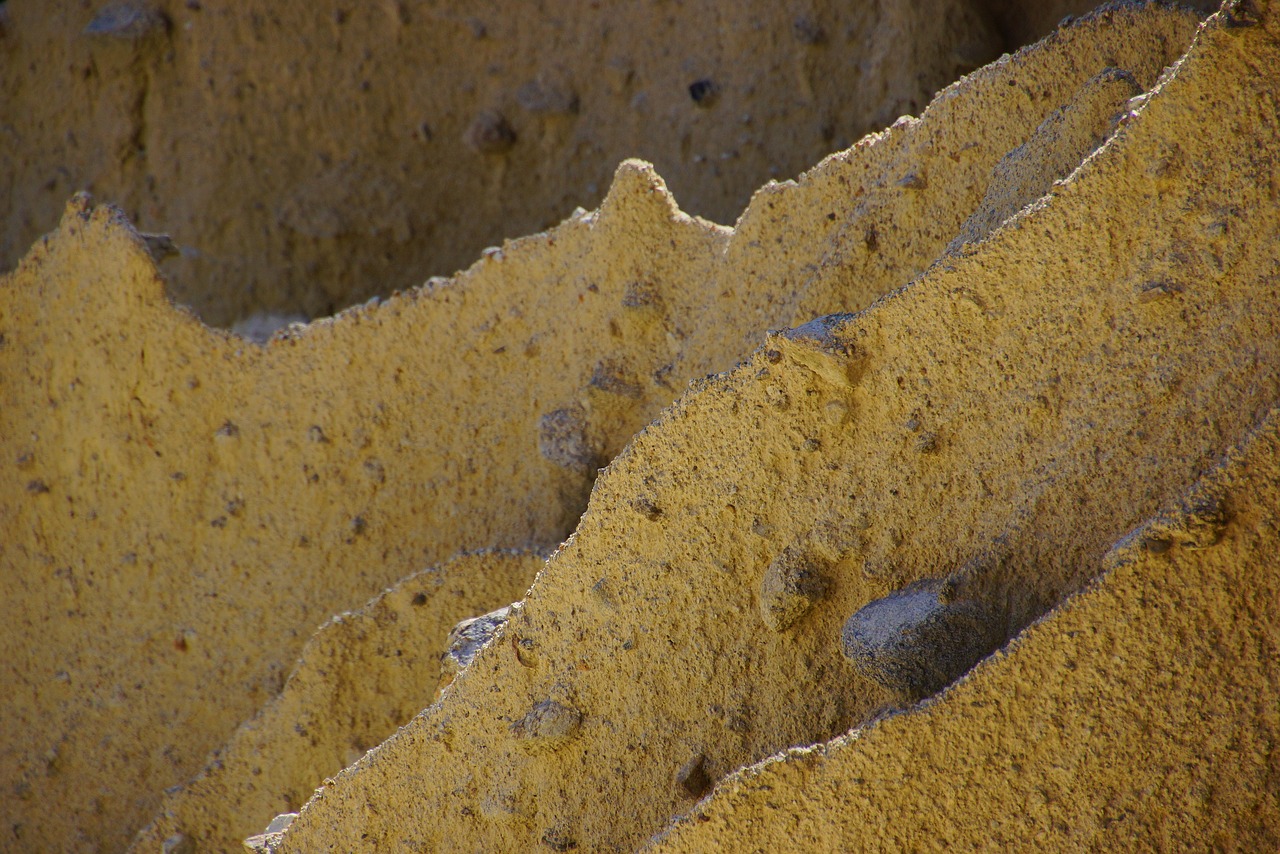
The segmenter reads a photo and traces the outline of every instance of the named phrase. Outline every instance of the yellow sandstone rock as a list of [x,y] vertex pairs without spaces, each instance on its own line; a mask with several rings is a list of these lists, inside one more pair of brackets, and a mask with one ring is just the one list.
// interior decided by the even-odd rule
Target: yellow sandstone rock
[[[658,172],[697,199],[693,156],[622,163],[600,208],[489,251],[466,272],[255,344],[205,327],[168,303],[156,263],[197,229],[257,256],[296,261],[287,272],[180,257],[170,272],[210,290],[177,295],[207,311],[230,280],[255,285],[257,309],[332,306],[345,278],[373,290],[423,267],[427,243],[473,257],[471,222],[418,231],[422,211],[381,178],[330,155],[330,176],[309,188],[252,163],[281,225],[255,232],[206,177],[183,199],[164,188],[118,192],[152,236],[81,195],[0,285],[0,657],[16,688],[0,696],[0,823],[17,847],[96,848],[141,850],[228,850],[331,776],[293,822],[273,822],[269,845],[284,850],[633,850],[672,827],[656,848],[973,844],[1274,846],[1277,830],[1276,713],[1275,575],[1265,570],[1277,484],[1273,408],[1280,398],[1273,115],[1280,26],[1267,3],[1236,3],[1197,33],[1194,13],[1129,5],[1094,14],[944,90],[924,113],[829,157],[797,181],[763,186],[731,230],[681,213]],[[573,68],[541,70],[509,94],[543,134],[538,168],[515,108],[442,106],[459,151],[488,165],[468,174],[445,156],[433,165],[458,176],[429,204],[476,200],[476,223],[530,182],[563,191],[586,174],[548,176],[594,102]],[[919,588],[977,618],[1001,651],[922,706],[845,661],[840,632],[861,608]],[[224,36],[195,26],[200,15],[240,28],[231,12],[124,4],[92,17],[83,56],[121,92],[142,86],[168,109],[193,109],[154,64],[186,63]],[[538,559],[448,558],[472,549],[549,549],[573,531],[504,626],[432,704],[449,628],[521,597]],[[425,25],[405,4],[323,23],[336,45]],[[693,112],[669,125],[703,129],[742,92],[702,76],[681,91]],[[542,32],[457,19],[480,47],[463,61],[479,63]],[[341,258],[353,243],[403,226],[411,253]],[[794,18],[788,52],[830,51],[833,30]],[[321,24],[286,7],[279,18],[244,17],[253,38]],[[541,197],[511,221],[530,231],[558,217],[558,200]],[[126,185],[161,158],[134,151],[102,189]],[[30,241],[42,206],[25,202],[9,243]],[[275,109],[245,119],[287,129],[316,123]],[[342,773],[336,772],[422,704],[421,714]],[[14,9],[2,36],[36,32],[29,9]],[[922,46],[951,18],[937,13],[910,38]],[[316,627],[405,578],[355,617]],[[1085,706],[1092,695],[1114,699],[1123,721]],[[351,223],[380,199],[387,219]],[[414,661],[388,654],[415,638]],[[424,578],[441,586],[415,606]],[[38,156],[81,162],[56,146]],[[1220,474],[1201,476],[1236,444]]]
[[160,814],[133,842],[134,851],[161,851],[166,840],[190,839],[198,850],[236,850],[241,840],[266,827],[273,815],[297,808],[327,775],[353,762],[436,698],[438,677],[450,630],[459,621],[521,598],[545,560],[541,554],[514,552],[482,552],[458,556],[442,566],[409,576],[357,611],[332,618],[307,643],[282,692],[240,728],[193,781],[166,793]]
[[1170,504],[1167,517],[1189,519],[1208,492],[1219,495],[1231,513],[1220,542],[1201,548],[1186,543],[1170,545],[1159,522],[1149,520],[1115,543],[1093,567],[1102,576],[938,698],[911,711],[813,747],[795,748],[733,774],[647,850],[651,852],[897,850],[954,847],[1116,850],[1275,850],[1280,844],[1280,707],[1277,703],[1280,578],[1273,557],[1280,547],[1280,412],[1275,410],[1186,497]]
[[[227,4],[182,0],[13,0],[0,11],[0,194],[9,206],[0,239],[0,270],[10,270],[35,239],[55,227],[66,197],[84,188],[119,204],[142,230],[170,233],[180,252],[164,264],[172,296],[210,322],[225,325],[257,311],[317,317],[461,268],[503,239],[548,228],[578,208],[598,206],[619,161],[637,156],[655,164],[689,211],[730,223],[763,181],[791,176],[904,114],[918,114],[938,88],[1048,30],[1059,18],[1015,27],[1007,44],[981,0],[935,0],[929,3],[816,0],[793,4],[709,1],[601,3],[596,0],[543,0],[539,2],[264,0]],[[1056,1],[1064,12],[1092,8],[1091,0]]]
[[[1111,139],[1064,182],[977,247],[856,315],[830,319],[816,333],[852,384],[763,347],[737,369],[700,383],[636,437],[600,480],[573,538],[551,560],[504,631],[512,642],[487,646],[441,702],[317,792],[284,836],[282,851],[367,850],[394,843],[432,850],[634,849],[684,811],[708,783],[780,750],[838,739],[830,750],[859,750],[843,733],[870,720],[891,696],[842,662],[836,639],[846,618],[869,602],[922,579],[953,575],[945,596],[986,602],[993,625],[1012,637],[1091,583],[1116,541],[1182,495],[1265,416],[1280,394],[1280,329],[1273,252],[1278,226],[1266,152],[1280,143],[1264,114],[1280,68],[1274,17],[1253,8],[1219,15]],[[1147,652],[1160,664],[1179,644],[1125,632],[1122,607],[1158,614],[1156,603],[1108,604],[1114,641],[1087,650],[1063,693],[1087,698],[1083,668],[1103,696],[1145,690],[1148,719],[1184,707],[1173,730],[1118,724],[1136,761],[1072,778],[1072,765],[1108,762],[1079,737],[1065,755],[1047,746],[1045,732],[1104,726],[1104,708],[1065,727],[1028,699],[1043,728],[1003,734],[1005,741],[1039,740],[1028,765],[1001,762],[965,772],[974,819],[951,823],[952,771],[965,758],[939,751],[916,761],[913,741],[891,742],[913,717],[879,727],[878,771],[915,798],[861,820],[830,792],[860,792],[859,761],[833,763],[812,797],[805,794],[806,766],[786,768],[758,787],[727,785],[717,833],[685,825],[691,850],[774,849],[795,843],[791,803],[813,804],[806,841],[823,847],[992,843],[991,812],[1018,830],[994,843],[1117,839],[1255,844],[1275,839],[1276,793],[1257,777],[1269,768],[1276,714],[1265,705],[1280,676],[1271,651],[1272,620],[1245,609],[1250,627],[1195,673],[1223,677],[1238,657],[1251,687],[1193,751],[1182,733],[1206,711],[1179,681],[1154,679]],[[767,625],[755,607],[762,577],[780,553],[821,544],[841,567],[830,592],[785,626]],[[1162,810],[1121,828],[1125,806],[1188,796],[1181,779],[1208,782],[1235,761],[1233,743],[1253,752],[1243,777],[1193,793],[1205,823],[1170,822]],[[510,727],[548,703],[574,709],[581,721],[552,751],[525,752]],[[1072,791],[1070,813],[1093,819],[1077,836],[1051,809],[1031,809],[1004,788],[1010,767],[1028,794],[1039,784],[1048,803]],[[1257,517],[1275,490],[1274,426],[1267,426],[1259,471]],[[1199,765],[1185,777],[1152,776],[1153,754]],[[1001,696],[1015,700],[1043,690],[1049,675],[1003,683]],[[923,708],[940,718],[968,693],[959,688]],[[1265,602],[1274,599],[1274,573],[1253,573]],[[1200,609],[1189,625],[1214,626],[1223,614]],[[910,815],[931,808],[928,831],[916,833]],[[986,726],[1008,726],[1023,718],[986,713]],[[1248,532],[1245,542],[1265,555],[1269,539]],[[1245,595],[1220,602],[1232,612],[1256,599]],[[538,652],[532,664],[515,654],[523,644]],[[1165,284],[1160,298],[1147,297],[1156,276]],[[1195,532],[1200,522],[1161,527],[1165,530]],[[1163,601],[1187,607],[1175,587]]]

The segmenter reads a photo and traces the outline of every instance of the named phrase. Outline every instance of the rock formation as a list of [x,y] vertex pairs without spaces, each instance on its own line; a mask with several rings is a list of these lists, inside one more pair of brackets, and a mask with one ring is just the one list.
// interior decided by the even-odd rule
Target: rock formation
[[[465,273],[275,334],[263,347],[209,328],[169,302],[157,263],[171,245],[81,194],[0,284],[0,533],[5,624],[0,654],[17,689],[0,698],[3,825],[19,847],[225,851],[287,812],[256,845],[274,850],[706,850],[996,844],[1274,847],[1280,840],[1277,573],[1270,569],[1280,488],[1280,293],[1275,270],[1280,22],[1269,4],[1240,1],[1208,19],[1166,6],[1120,5],[1089,15],[945,88],[924,111],[829,157],[796,180],[761,187],[731,229],[683,213],[652,165],[624,161],[599,209],[489,251]],[[183,19],[174,10],[120,3],[89,22],[104,51],[163,51]],[[500,110],[457,134],[483,157],[514,157],[527,136]],[[585,95],[546,77],[512,96],[531,114],[586,116]],[[437,697],[453,626],[504,606]],[[310,247],[318,268],[376,279],[364,260],[330,266],[332,242]],[[788,39],[818,50],[831,33],[794,19]],[[711,78],[694,99],[720,106],[737,96]],[[322,198],[297,209],[340,216],[342,206]]]
[[[796,4],[722,2],[602,4],[594,0],[448,2],[427,4],[410,0],[222,3],[178,0],[15,0],[2,5],[0,97],[8,108],[0,122],[0,192],[12,205],[0,235],[0,270],[10,269],[38,236],[54,227],[66,198],[82,189],[116,201],[143,231],[169,232],[179,250],[163,264],[173,297],[209,322],[226,325],[256,311],[319,316],[469,265],[486,246],[557,224],[577,207],[597,207],[618,162],[636,156],[655,164],[690,211],[727,223],[739,214],[754,189],[770,178],[788,178],[864,135],[923,108],[937,88],[997,57],[1007,45],[979,0],[932,0],[926,3],[814,0]],[[1015,46],[1042,35],[1058,19],[1014,26]]]
[[196,779],[167,791],[159,816],[134,841],[135,850],[163,850],[189,840],[201,850],[236,850],[254,821],[267,812],[283,812],[302,804],[320,779],[352,762],[438,697],[436,674],[448,654],[448,628],[474,614],[521,599],[545,559],[541,554],[512,552],[484,552],[457,556],[443,566],[409,576],[359,610],[332,618],[308,642],[281,692],[257,715],[238,729],[228,744],[217,751]]

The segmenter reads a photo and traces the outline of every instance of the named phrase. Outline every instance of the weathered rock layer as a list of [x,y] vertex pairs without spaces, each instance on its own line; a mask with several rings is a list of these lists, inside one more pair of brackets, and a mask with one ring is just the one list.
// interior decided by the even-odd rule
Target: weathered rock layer
[[[156,263],[166,241],[138,233],[118,210],[80,196],[0,285],[1,661],[17,689],[0,696],[2,824],[21,847],[226,850],[318,791],[274,845],[285,851],[364,850],[396,845],[432,850],[702,850],[1001,844],[1274,847],[1280,830],[1275,602],[1280,582],[1266,557],[1274,546],[1280,356],[1275,100],[1280,88],[1280,25],[1268,3],[1235,3],[1207,21],[1165,6],[1118,6],[1089,16],[945,89],[925,111],[828,158],[796,181],[763,186],[730,229],[685,214],[649,163],[624,161],[599,209],[490,251],[468,271],[254,344],[208,328],[170,303]],[[511,181],[543,181],[594,108],[594,90],[547,71],[513,94],[545,137],[517,126],[502,109],[447,134]],[[89,24],[90,63],[167,92],[148,63],[183,63],[188,18],[224,12],[124,4]],[[383,261],[334,264],[329,254],[359,233],[339,222],[314,245],[290,244],[328,275],[377,281]],[[394,4],[333,22],[334,39],[373,25],[413,29],[419,13]],[[341,216],[341,200],[287,194],[268,179],[286,216]],[[444,677],[454,624],[520,600],[482,627]],[[692,117],[733,106],[739,93],[708,78]],[[788,37],[810,52],[834,49],[832,30],[793,22]],[[475,56],[481,64],[508,34],[480,18]],[[29,12],[15,8],[3,38],[34,32]],[[522,146],[541,139],[542,166],[521,168]],[[254,252],[277,253],[280,234],[266,231]],[[463,177],[452,191],[489,201]],[[289,22],[245,17],[264,32]]]

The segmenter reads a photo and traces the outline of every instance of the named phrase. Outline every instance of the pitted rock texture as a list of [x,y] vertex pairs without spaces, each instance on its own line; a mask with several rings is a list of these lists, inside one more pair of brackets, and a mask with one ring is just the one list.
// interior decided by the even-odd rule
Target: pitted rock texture
[[589,0],[539,2],[268,0],[231,4],[171,0],[83,3],[78,0],[10,0],[0,12],[0,102],[6,106],[0,125],[0,194],[11,206],[0,235],[0,270],[10,269],[39,235],[54,228],[66,197],[83,189],[122,207],[142,229],[170,233],[180,252],[164,264],[171,294],[209,322],[224,325],[258,312],[320,316],[467,266],[487,246],[553,225],[577,208],[598,206],[618,162],[636,156],[654,163],[691,212],[732,223],[757,187],[771,178],[792,178],[824,155],[925,106],[935,90],[1045,31],[1009,43],[977,0],[933,0],[927,3],[816,0],[802,4],[720,2],[603,4]]
[[[286,852],[328,845],[361,850],[405,838],[401,815],[438,816],[407,831],[422,847],[532,849],[548,838],[607,849],[634,849],[686,809],[695,764],[709,782],[791,747],[841,743],[890,699],[884,688],[850,671],[837,646],[846,617],[889,592],[997,556],[976,584],[1012,633],[1023,629],[1096,580],[1111,545],[1178,498],[1264,418],[1280,396],[1280,328],[1272,249],[1278,229],[1263,164],[1245,152],[1280,144],[1261,111],[1276,78],[1245,72],[1276,49],[1266,28],[1228,27],[1220,17],[1199,33],[1186,56],[1081,167],[954,264],[943,264],[864,311],[823,324],[830,359],[857,364],[853,383],[835,384],[766,344],[734,370],[700,381],[633,440],[602,476],[572,540],[550,560],[506,629],[539,652],[533,667],[520,660],[517,643],[486,646],[455,690],[378,750],[320,789],[284,837]],[[831,591],[785,633],[763,632],[754,617],[760,579],[780,552],[802,538],[825,546],[838,568]],[[583,715],[574,737],[554,751],[530,752],[494,731],[493,721],[517,721],[550,694]],[[1240,809],[1269,811],[1275,796],[1237,779],[1222,814],[1208,808],[1216,829]],[[1183,286],[1162,304],[1137,296],[1154,262],[1169,264]],[[1075,784],[1089,801],[1118,797],[1127,790],[1123,772]],[[935,837],[976,844],[985,822],[966,824],[968,835],[918,837],[903,819],[897,840],[907,849]],[[1276,671],[1260,653],[1250,658],[1254,696],[1268,696]],[[727,817],[718,825],[742,828],[730,845],[769,850],[785,843],[752,840],[753,824]],[[1233,713],[1267,744],[1268,717],[1249,702]],[[999,799],[1000,774],[986,782],[1012,824],[1028,815],[1017,802]],[[1177,180],[1149,167],[1178,144]],[[906,778],[913,755],[906,749],[880,765]],[[471,820],[500,791],[511,810]],[[1197,768],[1226,767],[1229,750],[1208,753]],[[1127,684],[1122,658],[1095,671]],[[1098,234],[1135,252],[1098,251],[1090,236]],[[788,802],[757,793],[742,811]],[[895,186],[922,193],[933,184],[895,178]],[[831,818],[831,834],[846,833],[844,818]],[[1049,772],[1042,757],[1026,780]],[[942,96],[963,102],[964,86]],[[1240,244],[1217,242],[1225,228]],[[698,851],[721,844],[703,836]]]
[[[759,343],[759,330],[794,325],[824,311],[859,309],[927,268],[982,197],[993,165],[1102,68],[1121,66],[1149,86],[1192,36],[1194,14],[1125,8],[1091,18],[968,79],[943,93],[920,121],[907,122],[825,161],[799,182],[762,188],[732,231],[685,216],[650,166],[625,162],[599,211],[575,215],[549,233],[510,242],[459,276],[280,335],[263,348],[203,326],[169,304],[148,246],[119,214],[78,197],[53,232],[5,280],[4,431],[7,558],[16,570],[1,577],[13,632],[0,641],[16,682],[32,688],[5,696],[3,713],[24,738],[4,744],[0,761],[20,796],[3,802],[8,826],[64,846],[123,845],[160,805],[160,791],[190,779],[237,727],[276,694],[308,635],[328,616],[461,549],[551,546],[570,533],[592,487],[593,465],[566,466],[541,454],[543,415],[560,410],[583,413],[579,432],[593,462],[611,459],[690,379],[731,365]],[[882,573],[903,528],[861,515],[833,523],[833,552],[865,539],[864,565]],[[823,419],[832,429],[853,424],[857,403],[844,392],[825,402]],[[937,161],[925,187],[902,187],[899,176]],[[794,398],[781,384],[770,385],[770,408]],[[645,489],[628,500],[661,515]],[[744,727],[747,711],[725,707],[725,720]],[[83,643],[95,635],[118,640],[111,647]],[[537,661],[538,650],[520,646],[524,661]],[[56,816],[37,806],[60,802]]]
[[[134,838],[131,851],[144,852],[162,850],[167,839],[186,838],[200,850],[235,851],[241,840],[263,829],[271,816],[297,810],[324,779],[362,756],[437,698],[442,659],[447,659],[454,623],[521,597],[545,561],[540,553],[487,551],[457,556],[442,565],[410,575],[358,610],[333,617],[309,639],[281,692],[210,756],[193,780],[167,790],[157,816]],[[283,825],[267,832],[279,835]]]
[[[0,657],[22,689],[0,700],[15,737],[0,745],[0,778],[15,781],[1,817],[16,839],[69,848],[119,848],[159,808],[137,848],[219,847],[259,829],[371,744],[336,722],[377,706],[359,680],[317,680],[325,712],[293,708],[284,679],[316,625],[424,566],[477,547],[560,548],[470,667],[401,731],[325,782],[274,846],[301,851],[399,845],[513,850],[636,849],[710,794],[659,846],[777,848],[802,820],[802,839],[847,843],[850,826],[881,827],[896,806],[881,800],[833,803],[798,788],[859,793],[860,765],[818,761],[876,744],[877,769],[903,769],[920,715],[965,716],[950,698],[989,677],[1008,706],[984,727],[1026,715],[1061,733],[1064,707],[1088,734],[1108,723],[1069,698],[1126,691],[1157,710],[1177,686],[1114,653],[1130,642],[1160,663],[1165,635],[1053,636],[1050,675],[1021,668],[1063,602],[1098,602],[1126,542],[1154,557],[1266,553],[1266,518],[1225,490],[1191,487],[1275,406],[1280,388],[1271,163],[1277,144],[1266,107],[1276,88],[1276,28],[1269,4],[1237,4],[1196,35],[1193,13],[1128,5],[1090,16],[944,90],[925,112],[829,157],[797,181],[762,187],[731,230],[684,214],[651,165],[626,161],[599,209],[489,251],[467,272],[273,337],[263,348],[206,328],[168,304],[156,264],[167,244],[81,196],[0,286],[1,439],[5,625]],[[972,844],[994,816],[1010,846],[1059,831],[1058,807],[1027,811],[990,786],[1012,773],[1028,784],[1061,767],[1062,750],[1094,771],[1061,785],[1104,843],[1131,826],[1155,841],[1168,826],[1208,844],[1266,846],[1278,826],[1268,761],[1274,718],[1238,702],[1194,752],[1174,729],[1118,729],[1116,752],[1142,741],[1131,767],[1178,763],[1168,790],[1225,776],[1185,827],[1148,798],[1099,822],[1094,804],[1121,802],[1138,777],[1100,767],[1073,737],[967,783],[987,804],[974,821],[917,838]],[[840,653],[840,627],[863,606],[920,580],[947,576],[949,595],[985,602],[1004,638],[1031,630],[932,701],[853,735],[902,698],[852,669]],[[1145,587],[1142,561],[1107,616],[1173,603],[1189,633],[1226,622],[1239,631],[1186,672],[1240,696],[1275,696],[1271,619],[1247,595],[1164,600]],[[549,72],[516,88],[517,107],[550,123],[586,114],[572,78]],[[91,48],[150,86],[147,63],[183,21],[166,6],[164,24]],[[281,223],[319,222],[323,253],[356,240],[341,218],[363,208],[282,195]],[[530,139],[501,104],[473,135],[459,124],[458,145],[494,165]],[[701,75],[684,92],[697,116],[713,116],[737,95]],[[440,612],[432,669],[449,626],[520,597],[510,591]],[[314,748],[262,768],[285,740],[255,741],[264,721]],[[1062,667],[1078,675],[1043,707],[1020,698]],[[755,774],[796,786],[793,812],[777,816]],[[821,21],[795,19],[788,36],[807,50],[831,45]],[[338,656],[353,673],[395,650],[376,641]],[[366,612],[375,628],[403,609],[403,584]],[[378,200],[392,192],[345,162],[332,168]],[[1230,744],[1253,744],[1248,777],[1229,775]],[[7,5],[3,37],[30,31],[31,13]],[[929,766],[932,805],[945,802],[948,761]],[[1196,719],[1209,695],[1183,692],[1180,721]],[[1264,501],[1271,463],[1253,464]],[[260,815],[250,832],[221,817]],[[1273,578],[1260,574],[1257,596],[1274,598]]]

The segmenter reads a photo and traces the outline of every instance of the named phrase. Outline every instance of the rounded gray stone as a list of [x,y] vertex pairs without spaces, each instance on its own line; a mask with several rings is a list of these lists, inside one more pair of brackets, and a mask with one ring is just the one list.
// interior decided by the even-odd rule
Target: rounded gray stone
[[988,609],[976,601],[943,602],[938,596],[944,582],[940,579],[927,579],[913,584],[867,604],[847,620],[842,631],[842,651],[858,673],[889,689],[918,698],[934,694],[953,682],[996,648],[1004,639],[993,628]]

